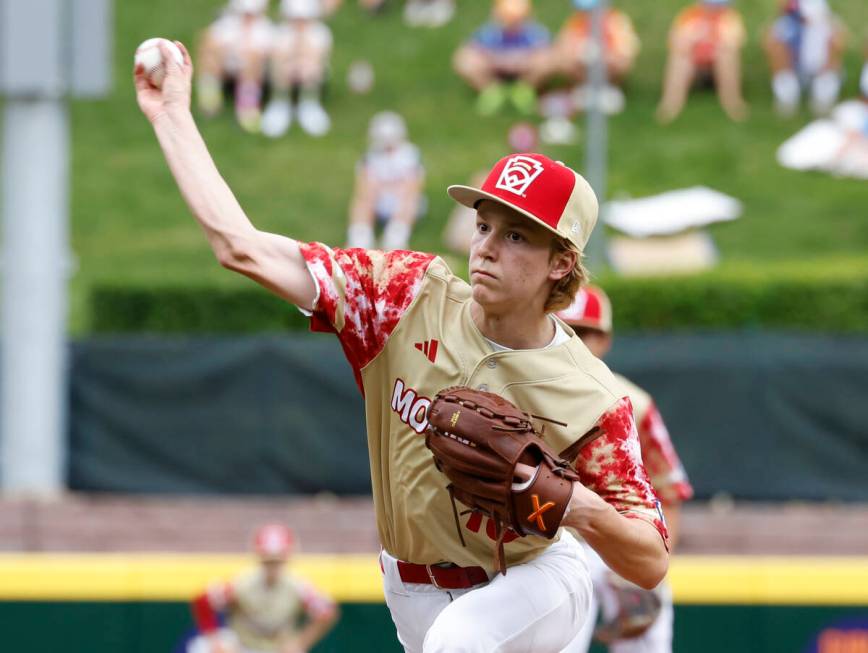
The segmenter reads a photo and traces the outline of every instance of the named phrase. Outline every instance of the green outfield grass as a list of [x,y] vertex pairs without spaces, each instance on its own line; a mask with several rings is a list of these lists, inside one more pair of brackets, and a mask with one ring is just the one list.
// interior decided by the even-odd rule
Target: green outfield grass
[[[407,117],[412,139],[421,146],[429,174],[426,189],[431,209],[414,234],[413,247],[438,251],[443,220],[452,206],[443,189],[450,183],[460,183],[504,153],[506,130],[518,117],[507,114],[483,121],[472,112],[473,96],[451,73],[450,53],[485,18],[488,3],[481,0],[459,0],[458,18],[440,31],[405,29],[395,2],[375,20],[362,14],[353,0],[348,0],[331,22],[336,41],[328,103],[335,127],[325,139],[313,140],[295,130],[278,142],[241,133],[229,113],[200,125],[222,172],[257,227],[341,245],[355,162],[364,148],[366,123],[378,109],[396,109]],[[747,269],[758,275],[767,263],[776,270],[825,269],[829,264],[865,270],[868,250],[868,183],[781,170],[774,161],[775,147],[807,121],[808,114],[782,121],[772,113],[767,70],[757,43],[777,0],[737,3],[747,16],[751,38],[745,54],[746,92],[753,112],[745,125],[734,125],[725,118],[711,93],[695,96],[682,116],[672,126],[660,127],[653,120],[663,63],[665,32],[681,1],[620,2],[634,17],[644,45],[630,88],[627,111],[611,121],[610,195],[642,195],[702,183],[736,196],[745,202],[743,219],[711,229],[724,258],[722,271]],[[221,3],[216,0],[117,0],[115,39],[116,85],[109,100],[73,104],[74,168],[72,194],[73,247],[79,263],[72,284],[72,331],[81,334],[88,330],[87,298],[90,287],[101,282],[238,284],[244,282],[219,268],[174,186],[149,127],[136,108],[130,72],[134,47],[147,37],[160,35],[192,43],[197,30],[208,23]],[[868,4],[863,0],[841,0],[833,3],[851,28],[846,95],[855,94],[860,56],[857,41],[868,27]],[[344,80],[349,62],[360,57],[372,61],[378,75],[374,92],[364,97],[348,93]],[[556,28],[568,12],[568,0],[538,0],[538,16],[551,28]],[[581,169],[584,157],[583,145],[544,149],[547,153]]]

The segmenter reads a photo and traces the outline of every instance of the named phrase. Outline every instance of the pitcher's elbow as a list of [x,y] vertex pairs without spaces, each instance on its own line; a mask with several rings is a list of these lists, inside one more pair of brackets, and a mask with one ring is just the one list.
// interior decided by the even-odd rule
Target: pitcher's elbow
[[651,590],[661,583],[668,572],[669,562],[669,554],[665,552],[648,564],[639,578],[633,581],[644,589]]

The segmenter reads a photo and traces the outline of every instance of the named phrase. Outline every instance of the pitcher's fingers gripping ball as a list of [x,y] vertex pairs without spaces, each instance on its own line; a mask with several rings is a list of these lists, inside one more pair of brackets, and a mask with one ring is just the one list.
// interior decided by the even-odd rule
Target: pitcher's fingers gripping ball
[[161,45],[167,50],[178,66],[182,66],[184,62],[183,54],[176,44],[164,38],[151,38],[139,45],[135,53],[134,63],[137,67],[141,65],[148,81],[156,88],[161,88],[166,72],[164,57]]
[[[530,416],[500,395],[460,386],[443,389],[435,397],[428,413],[429,425],[426,434],[426,445],[433,453],[436,465],[451,481],[447,488],[452,498],[457,530],[464,543],[454,503],[456,499],[470,508],[470,512],[479,512],[491,518],[496,527],[495,560],[498,569],[505,574],[506,570],[502,543],[508,526],[521,536],[532,534],[551,539],[557,532],[572,494],[573,482],[580,480],[577,472],[564,460],[554,453],[535,430]],[[524,475],[516,468],[525,465],[533,470],[529,479],[519,483]]]

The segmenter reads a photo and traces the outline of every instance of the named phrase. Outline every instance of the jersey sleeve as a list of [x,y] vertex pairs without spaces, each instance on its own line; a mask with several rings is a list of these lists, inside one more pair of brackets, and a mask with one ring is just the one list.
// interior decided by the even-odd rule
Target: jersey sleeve
[[217,630],[220,626],[219,614],[227,610],[233,599],[234,591],[231,583],[215,583],[205,591],[194,597],[192,604],[193,617],[199,631],[203,633],[209,633]]
[[607,410],[598,420],[595,426],[602,433],[580,451],[575,462],[582,483],[596,493],[625,517],[645,520],[655,526],[668,546],[668,534],[657,497],[654,492],[643,464],[638,435],[629,398],[624,397]]
[[297,592],[305,611],[311,619],[322,619],[332,617],[336,611],[336,603],[329,597],[318,591],[310,584],[297,579],[293,582],[295,582]]
[[311,328],[316,331],[328,331],[337,334],[361,389],[361,370],[382,351],[388,338],[419,291],[426,270],[435,257],[430,254],[400,250],[389,252],[359,249],[333,249],[319,243],[299,243],[300,250],[317,287],[318,295],[311,317]]
[[643,462],[654,488],[661,499],[668,503],[674,503],[690,499],[693,495],[693,490],[679,457],[672,442],[667,428],[653,400],[637,427]]

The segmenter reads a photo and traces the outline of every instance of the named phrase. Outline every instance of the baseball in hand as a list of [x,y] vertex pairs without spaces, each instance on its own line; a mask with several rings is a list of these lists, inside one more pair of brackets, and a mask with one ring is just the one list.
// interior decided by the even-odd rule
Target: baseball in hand
[[160,38],[151,38],[140,44],[136,50],[135,55],[135,66],[141,64],[144,68],[145,74],[149,82],[157,88],[161,88],[165,75],[165,67],[162,53],[159,47],[159,42],[164,42],[167,46],[172,56],[179,65],[183,65],[183,56],[179,48],[172,42],[166,39]]

